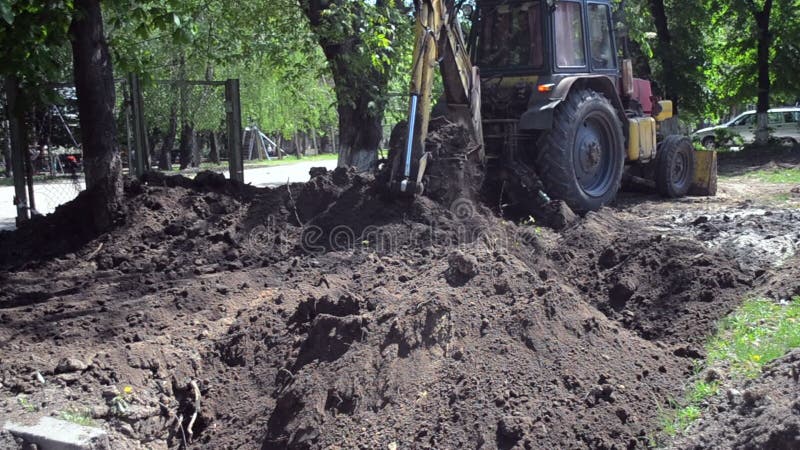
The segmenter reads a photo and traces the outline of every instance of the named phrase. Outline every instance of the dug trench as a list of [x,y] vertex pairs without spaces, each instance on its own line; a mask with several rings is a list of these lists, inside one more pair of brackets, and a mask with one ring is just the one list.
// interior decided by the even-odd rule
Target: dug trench
[[[707,335],[749,292],[782,295],[792,290],[798,264],[748,266],[709,236],[700,225],[722,221],[694,203],[677,212],[649,197],[644,211],[624,205],[589,214],[561,232],[504,221],[479,204],[463,197],[445,205],[424,197],[413,200],[389,200],[372,178],[341,170],[315,171],[310,182],[266,190],[233,184],[207,172],[194,179],[151,175],[126,187],[126,207],[115,230],[95,236],[82,232],[80,200],[13,233],[0,233],[0,343],[0,411],[4,419],[22,422],[76,410],[109,432],[112,448],[488,448],[645,448],[658,425],[659,412],[680,394]],[[774,215],[748,217],[742,226],[760,230]],[[790,215],[780,225],[792,231],[798,217]]]

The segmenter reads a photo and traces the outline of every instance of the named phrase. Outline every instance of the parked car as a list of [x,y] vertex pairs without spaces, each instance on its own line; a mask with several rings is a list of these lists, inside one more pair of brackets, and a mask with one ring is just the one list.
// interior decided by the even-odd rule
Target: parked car
[[[714,148],[721,143],[717,142],[717,135],[722,134],[718,130],[726,130],[725,135],[737,135],[741,137],[744,143],[750,143],[754,141],[757,122],[755,110],[751,110],[741,114],[725,124],[701,129],[694,132],[693,137],[698,140],[707,148]],[[768,125],[771,130],[771,136],[786,144],[797,144],[800,140],[800,107],[773,108],[768,111]]]

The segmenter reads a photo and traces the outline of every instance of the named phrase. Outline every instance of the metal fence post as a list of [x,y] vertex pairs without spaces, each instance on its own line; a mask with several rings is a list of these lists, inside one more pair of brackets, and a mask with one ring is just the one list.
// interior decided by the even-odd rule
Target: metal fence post
[[239,83],[239,79],[228,79],[225,83],[226,113],[229,168],[230,179],[244,183],[244,174],[242,152],[242,143],[240,139],[242,135]]
[[17,223],[18,225],[30,218],[29,213],[28,200],[26,188],[26,172],[25,159],[28,158],[25,132],[22,129],[22,125],[19,119],[17,99],[19,93],[18,82],[15,76],[7,76],[6,81],[7,115],[8,115],[12,157],[12,165],[15,194],[14,201],[17,211]]

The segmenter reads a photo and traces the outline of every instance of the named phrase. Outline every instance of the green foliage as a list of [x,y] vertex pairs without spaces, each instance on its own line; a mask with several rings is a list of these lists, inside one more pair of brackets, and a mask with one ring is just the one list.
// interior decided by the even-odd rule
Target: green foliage
[[707,347],[709,365],[725,361],[729,364],[733,372],[743,374],[749,377],[758,376],[763,365],[783,355],[791,349],[800,347],[800,297],[796,297],[786,304],[780,304],[773,301],[760,299],[747,301],[732,315],[722,320],[717,334],[709,343]]
[[720,128],[715,130],[714,131],[714,137],[715,141],[719,147],[734,146],[740,146],[744,144],[744,141],[741,135],[727,128]]
[[73,1],[0,0],[0,62],[0,77],[15,76],[28,95],[28,101],[53,99],[54,95],[52,90],[41,88],[48,81],[68,79],[71,69],[69,48],[68,29],[74,9]]
[[[649,61],[642,76],[647,76],[650,72],[660,87],[673,89],[666,94],[678,96],[681,116],[695,120],[724,118],[737,106],[754,104],[757,94],[757,30],[754,13],[764,3],[745,0],[724,1],[720,0],[664,0],[671,40],[668,46],[658,40],[651,12],[652,0],[629,0],[625,2],[624,18],[630,38]],[[796,68],[800,62],[800,7],[795,0],[774,0],[770,28],[772,38],[770,56],[771,100],[773,104],[794,103],[800,96],[800,78],[795,76]],[[664,61],[668,61],[674,66],[672,76],[665,73]]]
[[18,403],[28,412],[35,412],[39,410],[37,406],[31,403],[27,395],[21,394],[17,396]]
[[703,404],[708,399],[718,394],[720,389],[720,381],[714,381],[696,380],[687,391],[685,398],[682,403],[671,399],[669,409],[659,408],[659,417],[660,428],[664,435],[672,437],[682,433],[695,421],[701,417]]
[[[757,94],[757,30],[754,13],[762,7],[759,3],[745,0],[727,1],[707,0],[705,6],[711,13],[709,26],[705,27],[705,43],[712,57],[704,68],[709,92],[713,101],[707,107],[708,116],[720,117],[729,108],[754,102]],[[777,104],[796,101],[800,92],[800,83],[794,73],[800,61],[798,46],[800,39],[800,14],[796,0],[775,0],[770,18],[771,45],[769,58],[770,62],[771,102]]]
[[84,426],[94,426],[95,424],[91,417],[91,412],[88,410],[81,410],[73,408],[70,408],[66,410],[61,412],[59,416],[60,419]]

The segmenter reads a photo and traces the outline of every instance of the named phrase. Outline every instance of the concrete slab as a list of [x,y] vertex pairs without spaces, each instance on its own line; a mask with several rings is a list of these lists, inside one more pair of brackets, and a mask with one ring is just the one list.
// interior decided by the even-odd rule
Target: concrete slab
[[84,426],[50,417],[42,417],[36,425],[30,426],[21,425],[8,421],[4,424],[4,430],[28,443],[36,444],[40,450],[105,450],[110,448],[107,433],[102,429]]

